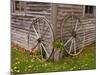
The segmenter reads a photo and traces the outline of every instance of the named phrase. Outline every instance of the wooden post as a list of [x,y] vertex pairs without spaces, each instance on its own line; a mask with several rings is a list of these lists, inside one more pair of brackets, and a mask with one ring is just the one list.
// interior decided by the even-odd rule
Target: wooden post
[[56,32],[57,20],[57,4],[53,3],[52,4],[52,21],[54,33],[54,39],[56,38],[55,34],[56,36]]

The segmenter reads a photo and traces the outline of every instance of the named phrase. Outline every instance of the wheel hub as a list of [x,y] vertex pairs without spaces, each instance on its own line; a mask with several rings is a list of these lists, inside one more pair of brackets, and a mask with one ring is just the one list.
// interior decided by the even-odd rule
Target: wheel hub
[[76,32],[74,31],[72,31],[72,35],[75,39],[76,37]]
[[37,40],[40,44],[43,40],[42,38],[38,38]]

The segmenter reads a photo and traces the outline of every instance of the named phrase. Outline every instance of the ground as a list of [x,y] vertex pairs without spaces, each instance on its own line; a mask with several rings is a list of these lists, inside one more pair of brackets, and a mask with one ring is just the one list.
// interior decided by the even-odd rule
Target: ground
[[32,60],[34,59],[30,56],[28,51],[20,50],[18,48],[14,47],[12,47],[11,54],[12,59],[11,62],[11,72],[16,73],[32,73],[43,72],[47,72],[62,71],[69,71],[78,70],[82,70],[95,69],[96,67],[96,45],[94,44],[92,44],[84,48],[83,52],[77,56],[73,57],[69,56],[67,56],[63,59],[58,62],[48,61],[45,62],[41,61],[40,63],[40,61],[36,59]]

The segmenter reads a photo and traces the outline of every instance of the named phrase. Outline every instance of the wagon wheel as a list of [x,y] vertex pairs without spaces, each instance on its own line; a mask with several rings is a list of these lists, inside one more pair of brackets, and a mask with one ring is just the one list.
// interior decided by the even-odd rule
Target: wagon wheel
[[51,26],[48,21],[44,18],[37,18],[34,20],[33,21],[29,29],[30,30],[28,34],[28,46],[31,53],[33,50],[37,50],[40,51],[41,59],[40,57],[40,61],[42,59],[46,60],[49,59],[50,55],[51,56],[53,48],[53,41],[54,39],[53,34],[53,30]]
[[67,53],[72,56],[74,56],[80,54],[80,52],[82,52],[84,46],[85,36],[84,28],[82,24],[81,23],[80,18],[77,17],[72,15],[72,16],[65,17],[62,23],[61,28],[61,38],[64,43],[64,48]]

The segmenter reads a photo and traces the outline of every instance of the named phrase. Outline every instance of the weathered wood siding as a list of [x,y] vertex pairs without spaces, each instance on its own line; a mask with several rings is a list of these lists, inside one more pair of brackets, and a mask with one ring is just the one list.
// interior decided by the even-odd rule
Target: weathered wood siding
[[[62,4],[58,4],[57,7],[57,11],[56,26],[56,34],[55,32],[56,36],[55,38],[57,39],[61,39],[61,25],[65,17],[70,15],[73,14],[78,17],[79,17],[82,24],[84,28],[85,36],[85,46],[90,44],[96,41],[96,21],[95,14],[93,14],[94,17],[89,18],[84,15],[83,17],[83,5],[76,5]],[[66,31],[65,32],[66,34]]]
[[96,18],[83,18],[82,20],[81,18],[82,24],[83,25],[85,30],[84,29],[85,33],[85,46],[90,44],[96,42]]
[[81,17],[83,14],[83,6],[81,5],[76,5],[62,4],[58,4],[57,7],[57,16],[56,20],[57,18],[56,22],[57,20],[56,25],[56,35],[59,35],[59,36],[55,37],[58,38],[60,38],[60,31],[62,22],[63,22],[64,18],[68,16],[73,14],[79,17]]
[[52,7],[51,9],[51,3],[46,3],[32,2],[24,2],[25,4],[25,10],[23,11],[24,10],[20,11],[22,10],[17,10],[11,13],[11,38],[12,42],[19,44],[20,46],[25,48],[28,49],[28,35],[30,26],[33,20],[34,20],[38,17],[44,17],[51,23],[52,18],[51,20],[52,9],[51,11]]
[[[85,28],[84,32],[85,30],[85,45],[92,44],[90,43],[95,42],[96,38],[96,19],[95,17],[91,18],[84,18],[82,17],[83,13],[83,6],[81,5],[77,5],[61,4],[57,4],[56,9],[57,10],[55,14],[53,11],[55,9],[52,9],[53,5],[50,3],[33,2],[32,2],[25,2],[25,9],[24,13],[22,10],[22,12],[17,11],[13,13],[12,11],[11,16],[11,38],[12,42],[14,42],[27,49],[28,49],[28,46],[27,41],[28,41],[27,37],[29,29],[29,27],[31,24],[33,19],[35,19],[37,17],[44,17],[45,15],[46,19],[48,19],[50,24],[52,24],[53,22],[53,28],[54,26],[54,25],[53,20],[57,22],[55,24],[56,28],[53,30],[57,33],[56,34],[55,38],[60,38],[61,36],[60,30],[61,28],[61,24],[65,16],[71,14],[73,10],[74,15],[76,15],[81,18],[82,26],[83,24]],[[55,16],[56,14],[56,17],[51,17],[54,16]]]

